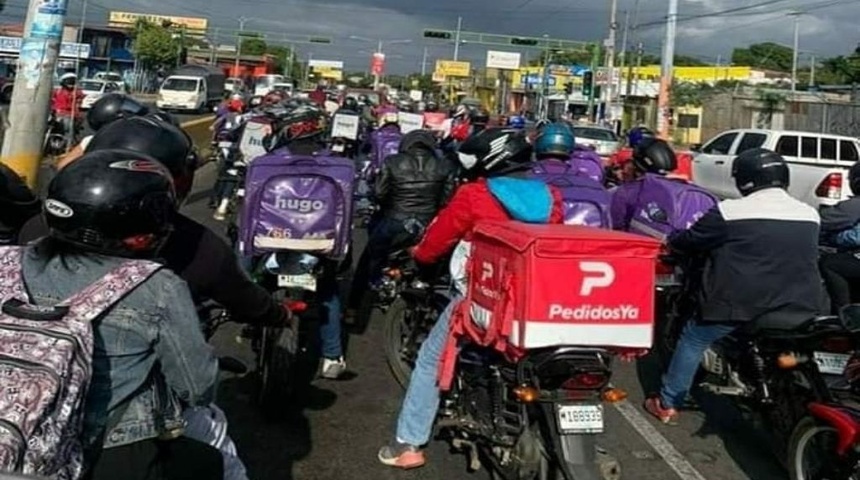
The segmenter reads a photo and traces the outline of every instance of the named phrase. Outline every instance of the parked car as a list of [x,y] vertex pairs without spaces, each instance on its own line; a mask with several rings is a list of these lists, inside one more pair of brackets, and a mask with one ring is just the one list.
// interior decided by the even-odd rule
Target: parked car
[[94,103],[106,93],[123,92],[120,86],[113,82],[94,79],[87,79],[79,82],[78,87],[83,93],[84,97],[81,104],[81,109],[84,110],[91,108]]
[[597,154],[604,157],[610,156],[616,153],[620,147],[620,139],[616,133],[612,130],[607,128],[596,126],[574,126],[573,129],[576,143],[583,145],[594,147]]
[[731,174],[733,158],[744,151],[755,148],[765,148],[781,154],[788,163],[790,171],[790,185],[788,190],[791,195],[812,206],[832,205],[847,198],[851,194],[848,182],[848,169],[860,159],[860,141],[853,137],[807,132],[752,129],[741,129],[723,132],[706,143],[694,153],[692,169],[693,181],[723,198],[736,198],[740,197]]
[[123,78],[120,74],[113,72],[97,72],[93,77],[93,79],[106,81],[115,83],[119,88],[119,92],[124,93],[128,93],[128,88]]

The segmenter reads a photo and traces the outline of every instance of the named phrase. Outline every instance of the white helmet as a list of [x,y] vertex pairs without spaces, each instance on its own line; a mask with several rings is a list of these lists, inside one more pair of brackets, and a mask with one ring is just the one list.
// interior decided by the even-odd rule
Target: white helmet
[[77,76],[75,73],[70,72],[63,74],[60,78],[60,83],[64,83],[71,80],[71,81],[75,81],[77,80]]

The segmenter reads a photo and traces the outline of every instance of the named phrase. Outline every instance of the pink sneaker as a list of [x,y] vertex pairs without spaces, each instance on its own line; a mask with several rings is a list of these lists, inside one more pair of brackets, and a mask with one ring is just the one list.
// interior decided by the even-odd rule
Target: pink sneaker
[[427,462],[423,451],[419,448],[414,446],[396,442],[382,447],[379,451],[378,458],[382,464],[396,468],[407,469],[411,469],[421,467]]
[[677,410],[673,408],[665,408],[662,403],[659,397],[653,397],[645,400],[644,409],[659,420],[664,424],[675,425],[677,421],[679,414]]

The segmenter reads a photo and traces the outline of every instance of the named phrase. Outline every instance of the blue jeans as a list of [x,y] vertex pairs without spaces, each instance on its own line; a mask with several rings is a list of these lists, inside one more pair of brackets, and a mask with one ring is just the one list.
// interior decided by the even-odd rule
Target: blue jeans
[[322,274],[318,280],[318,288],[316,294],[316,298],[319,303],[320,333],[322,356],[328,359],[338,359],[343,355],[342,338],[342,307],[337,276],[338,270],[338,261],[328,261],[323,268]]
[[691,321],[685,327],[679,340],[667,371],[663,378],[660,396],[664,408],[678,408],[682,406],[691,387],[705,351],[715,342],[733,332],[739,326],[735,325],[699,323],[701,322]]
[[429,442],[440,401],[440,393],[437,381],[437,377],[442,355],[448,338],[450,318],[454,308],[460,299],[455,297],[442,313],[426,339],[420,347],[414,370],[411,375],[409,385],[398,418],[396,436],[397,441],[401,443],[416,446],[420,446]]

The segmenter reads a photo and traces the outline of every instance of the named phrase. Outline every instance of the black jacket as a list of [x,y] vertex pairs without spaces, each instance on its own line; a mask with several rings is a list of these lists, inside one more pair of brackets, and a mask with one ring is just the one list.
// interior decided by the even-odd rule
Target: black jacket
[[451,161],[435,152],[432,147],[420,144],[410,146],[405,143],[408,137],[404,137],[400,153],[387,157],[383,163],[375,188],[375,194],[381,206],[381,213],[385,216],[398,219],[415,218],[428,221],[437,213],[450,193],[455,170]]
[[789,196],[785,189],[769,188],[754,193],[742,199],[723,201],[707,213],[688,230],[677,233],[669,238],[670,249],[684,253],[706,255],[700,300],[702,319],[707,322],[756,322],[758,326],[795,325],[819,315],[821,286],[817,263],[818,254],[819,216],[815,209]]
[[820,210],[821,220],[821,231],[822,235],[833,234],[838,233],[853,227],[860,222],[860,195],[841,202],[836,205],[828,207],[824,207]]
[[[267,291],[253,282],[239,264],[236,255],[226,242],[206,227],[183,215],[178,215],[174,223],[174,230],[161,252],[161,261],[187,283],[195,303],[212,300],[224,307],[236,322],[271,325],[283,325],[286,320],[286,313]],[[26,222],[20,234],[20,243],[27,243],[47,235],[49,230],[40,214]]]

